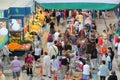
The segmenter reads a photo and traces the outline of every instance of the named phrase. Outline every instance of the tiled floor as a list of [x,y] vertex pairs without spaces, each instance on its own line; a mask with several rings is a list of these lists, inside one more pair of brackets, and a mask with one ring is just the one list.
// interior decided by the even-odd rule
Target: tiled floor
[[[105,23],[103,19],[98,19],[100,20],[96,20],[97,25],[97,29],[100,33],[105,29],[106,29]],[[26,74],[21,72],[21,75],[20,80],[40,80],[39,75],[38,77],[34,76],[33,78],[28,77]],[[109,23],[113,23],[117,22],[117,20],[114,15],[112,11],[111,13],[111,17],[106,19],[106,21],[107,27]],[[116,59],[114,59],[113,64],[113,68],[116,72],[119,80],[120,80],[120,71],[118,69],[117,63]],[[43,38],[41,39],[43,39],[42,42],[46,51],[47,51],[47,48],[45,44],[46,44],[46,39],[48,32],[49,31],[45,31],[44,34]],[[62,30],[60,31],[63,31],[66,29],[64,27],[60,26],[55,28]],[[12,80],[12,76],[6,76],[7,80]],[[54,79],[44,78],[44,80],[52,80]],[[95,77],[97,77],[97,73],[92,75]],[[94,79],[92,80],[96,80],[98,79]],[[61,29],[61,27],[62,27],[62,28]]]

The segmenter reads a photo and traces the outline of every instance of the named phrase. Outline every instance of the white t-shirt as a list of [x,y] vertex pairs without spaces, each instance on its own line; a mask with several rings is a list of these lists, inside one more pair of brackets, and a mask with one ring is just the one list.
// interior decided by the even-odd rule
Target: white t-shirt
[[41,48],[35,48],[35,55],[38,56],[42,53],[39,52],[41,52]]
[[83,74],[89,75],[90,73],[90,66],[87,64],[86,63],[83,67]]
[[50,66],[50,60],[51,60],[49,55],[45,55],[43,59],[43,67],[46,66]]
[[102,55],[102,60],[106,61],[106,56],[104,55],[106,54]]
[[55,32],[54,36],[55,40],[59,40],[58,39],[60,33],[59,32]]
[[52,72],[53,71],[55,70],[56,72],[58,69],[58,61],[56,59],[51,59],[53,60],[50,60]]
[[79,31],[83,29],[83,25],[81,23],[79,26]]
[[107,56],[107,61],[111,61],[111,60],[110,56]]
[[56,13],[56,17],[59,16],[60,16],[60,12],[58,10]]

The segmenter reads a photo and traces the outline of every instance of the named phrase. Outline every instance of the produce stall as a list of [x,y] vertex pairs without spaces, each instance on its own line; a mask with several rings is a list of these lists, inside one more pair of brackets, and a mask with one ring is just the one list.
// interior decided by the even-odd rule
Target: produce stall
[[[27,2],[30,2],[28,1],[24,3],[24,4],[23,6],[22,4],[18,6],[19,7],[15,7],[17,6],[16,4],[18,3],[13,4],[11,8],[10,6],[9,8],[4,10],[4,16],[7,20],[8,30],[9,31],[8,34],[9,34],[8,36],[9,42],[8,40],[8,45],[7,45],[9,49],[9,50],[13,53],[9,55],[12,56],[23,56],[26,52],[30,50],[32,43],[31,41],[26,39],[25,41],[24,36],[24,25],[26,24],[25,19],[25,17],[30,15],[31,13],[31,8],[26,6]],[[18,2],[20,1],[15,1]],[[22,8],[21,6],[22,5]]]
[[41,31],[43,24],[45,24],[44,20],[45,18],[44,13],[43,15],[42,11],[40,7],[37,7],[36,10],[36,14],[31,14],[30,17],[28,25],[27,24],[24,28],[25,39],[27,39],[33,41],[33,36],[36,34],[40,35],[41,33],[42,35]]

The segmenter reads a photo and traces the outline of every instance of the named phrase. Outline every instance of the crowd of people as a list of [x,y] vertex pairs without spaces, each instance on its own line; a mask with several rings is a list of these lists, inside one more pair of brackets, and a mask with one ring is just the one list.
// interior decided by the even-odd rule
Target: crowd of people
[[[118,35],[114,35],[115,30],[116,26],[110,23],[110,24],[107,30],[102,30],[104,31],[100,34],[97,30],[97,26],[95,21],[97,17],[97,12],[95,11],[88,11],[89,15],[91,15],[93,19],[91,24],[89,23],[83,24],[80,18],[87,17],[89,16],[84,15],[81,11],[77,10],[73,11],[70,11],[75,13],[68,13],[64,11],[53,11],[49,13],[45,20],[47,24],[42,27],[45,29],[51,28],[49,30],[49,34],[47,35],[47,39],[46,44],[42,44],[42,37],[38,35],[35,35],[32,47],[30,51],[28,51],[24,58],[24,66],[27,75],[33,77],[33,74],[39,75],[41,79],[42,80],[44,75],[44,77],[52,78],[52,80],[64,80],[62,79],[68,80],[73,77],[72,76],[74,71],[76,72],[80,72],[82,73],[82,77],[78,76],[77,78],[83,80],[88,80],[92,78],[92,72],[97,71],[97,75],[99,76],[100,80],[106,80],[106,77],[109,76],[107,80],[118,80],[115,72],[112,67],[113,66],[112,64],[115,56],[117,56],[118,62],[120,66],[120,36]],[[13,72],[13,77],[15,80],[19,80],[20,75],[20,71],[22,67],[22,63],[19,61],[17,56],[15,56],[13,61],[11,63],[11,68]],[[64,32],[60,30],[56,30],[55,25],[59,26],[61,24],[64,28],[65,26],[65,32]],[[2,73],[2,64],[0,63],[0,78],[2,77],[1,76],[5,76]],[[43,45],[47,45],[47,50],[46,52],[42,46]],[[112,43],[115,47],[116,49],[115,51],[112,45]],[[105,17],[104,10],[102,13],[103,15],[104,13],[103,17]],[[118,29],[120,26],[120,24],[118,24],[117,26]],[[61,74],[60,78],[57,74]],[[110,77],[109,75],[110,71],[111,73]],[[4,79],[0,79],[0,80],[6,80]],[[66,23],[66,24],[63,23],[67,22]],[[117,54],[114,53],[117,52]]]

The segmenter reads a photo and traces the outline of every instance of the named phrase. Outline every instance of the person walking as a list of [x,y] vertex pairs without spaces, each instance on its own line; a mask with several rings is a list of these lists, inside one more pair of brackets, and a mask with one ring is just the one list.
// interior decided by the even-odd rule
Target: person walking
[[95,70],[93,69],[97,68],[97,56],[98,58],[97,54],[98,56],[97,52],[98,54],[96,47],[96,45],[92,45],[91,57],[90,61],[92,69]]
[[27,73],[28,77],[30,74],[32,77],[33,71],[32,73],[33,63],[34,58],[33,57],[30,53],[29,51],[28,53],[25,57],[24,59],[25,65],[26,71],[27,69]]
[[106,30],[103,30],[103,33],[101,34],[103,39],[103,44],[106,48],[108,44],[108,35]]
[[43,58],[43,76],[47,76],[47,77],[51,78],[50,65],[50,61],[51,59],[47,52],[45,52],[45,56]]
[[109,76],[107,80],[118,80],[117,75],[116,77],[116,72],[114,71],[112,71],[110,76]]
[[35,48],[35,50],[34,57],[36,62],[37,60],[38,59],[39,59],[41,55],[41,49],[38,44]]
[[61,72],[64,77],[65,77],[66,73],[67,74],[69,62],[69,59],[68,59],[66,54],[64,53],[61,59]]
[[56,55],[53,55],[51,60],[50,61],[51,65],[51,69],[53,76],[53,80],[54,78],[55,77],[59,67],[58,62],[55,56]]
[[84,66],[83,67],[83,72],[82,79],[86,79],[85,80],[89,79],[90,73],[90,66],[89,66],[87,61],[86,61]]
[[52,58],[53,55],[57,56],[58,54],[58,47],[55,45],[57,45],[57,41],[53,41],[55,42],[50,46],[49,51],[50,52],[48,52],[50,57]]
[[106,80],[106,76],[108,75],[109,71],[107,65],[106,67],[106,62],[104,61],[102,61],[102,63],[99,68],[100,75],[99,73],[100,77],[100,80]]
[[3,71],[3,64],[0,58],[0,71],[4,72]]
[[[2,49],[3,49],[3,60],[1,61],[3,61],[5,65],[10,64],[10,60],[9,55],[11,53],[8,48],[7,46],[7,42]],[[6,64],[6,62],[7,62],[7,63]]]
[[108,67],[111,72],[112,69],[112,64],[114,57],[114,52],[111,47],[108,47],[107,56],[108,54],[107,59],[108,63]]
[[118,65],[119,67],[120,65],[120,39],[118,39],[118,41],[115,45],[117,52]]
[[111,23],[110,25],[109,23],[108,34],[108,38],[109,42],[112,42],[113,34],[114,34],[114,30]]
[[61,18],[59,9],[57,12],[56,10],[56,16],[57,22],[57,26],[59,26],[60,22],[60,18]]
[[13,61],[12,61],[10,66],[12,70],[13,75],[13,79],[15,80],[19,80],[21,67],[22,67],[22,63],[19,61],[17,56],[15,56]]

